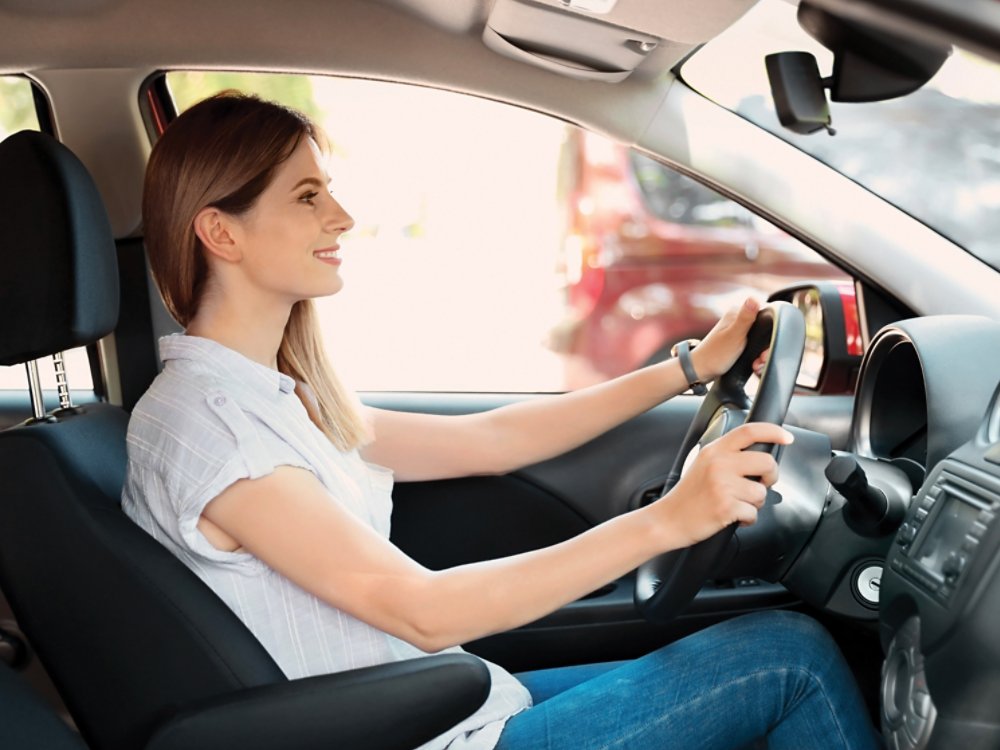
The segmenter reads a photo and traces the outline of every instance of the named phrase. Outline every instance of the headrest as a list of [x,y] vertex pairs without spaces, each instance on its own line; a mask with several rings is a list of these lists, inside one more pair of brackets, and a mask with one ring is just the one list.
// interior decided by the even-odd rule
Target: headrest
[[0,142],[0,366],[17,364],[93,342],[110,332],[117,323],[119,301],[116,251],[108,217],[96,187],[85,167],[68,149],[47,134],[23,130]]

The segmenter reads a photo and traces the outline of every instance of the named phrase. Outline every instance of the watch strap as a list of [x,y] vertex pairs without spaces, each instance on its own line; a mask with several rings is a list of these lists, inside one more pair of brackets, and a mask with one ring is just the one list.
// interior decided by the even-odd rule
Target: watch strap
[[696,395],[702,396],[706,394],[708,389],[698,376],[692,362],[690,351],[691,351],[691,343],[688,339],[680,342],[674,347],[675,355],[678,359],[682,370],[692,392]]

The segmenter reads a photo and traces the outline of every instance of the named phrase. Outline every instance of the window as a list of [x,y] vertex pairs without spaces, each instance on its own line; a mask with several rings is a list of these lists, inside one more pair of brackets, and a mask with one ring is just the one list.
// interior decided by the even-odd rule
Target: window
[[450,92],[372,81],[212,72],[167,74],[168,86],[179,110],[223,88],[238,88],[299,107],[319,122],[331,138],[331,189],[357,222],[342,244],[344,290],[319,302],[328,350],[338,372],[358,390],[479,391],[528,392],[560,391],[607,379],[663,357],[676,340],[704,334],[725,311],[751,293],[762,298],[775,289],[805,278],[845,278],[840,272],[803,245],[712,190],[618,144],[533,112]]
[[[23,129],[40,130],[31,81],[21,76],[0,76],[0,140]],[[93,382],[85,347],[64,353],[67,377],[71,390],[93,390]],[[27,377],[24,365],[0,367],[0,390],[27,390]],[[53,366],[46,366],[46,362],[39,362],[39,372],[43,388],[55,388],[56,384]]]
[[642,154],[633,151],[629,154],[631,171],[635,177],[645,209],[660,219],[681,224],[716,226],[730,225],[749,222],[751,215],[747,210],[707,187]]
[[39,123],[34,101],[31,83],[28,79],[18,76],[0,76],[0,140],[4,139],[9,135],[24,129],[39,130]]

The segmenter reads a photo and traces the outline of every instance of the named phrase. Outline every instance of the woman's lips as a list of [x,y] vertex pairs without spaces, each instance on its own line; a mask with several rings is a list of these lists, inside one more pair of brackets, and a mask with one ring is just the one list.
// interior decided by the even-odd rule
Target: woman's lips
[[333,246],[333,247],[317,250],[313,252],[314,257],[325,263],[336,266],[341,264],[341,260],[338,256],[339,246]]

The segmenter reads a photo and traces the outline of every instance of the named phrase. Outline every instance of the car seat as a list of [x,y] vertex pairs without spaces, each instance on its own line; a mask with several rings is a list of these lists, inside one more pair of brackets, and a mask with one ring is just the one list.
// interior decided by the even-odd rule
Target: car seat
[[[122,513],[119,502],[126,462],[127,412],[107,402],[64,408],[0,432],[0,586],[88,744],[95,750],[238,748],[414,748],[475,712],[489,694],[489,674],[482,662],[468,655],[445,655],[290,681],[237,617],[194,574]],[[118,316],[118,286],[115,247],[107,217],[93,181],[76,156],[49,135],[23,130],[0,143],[0,261],[4,270],[0,298],[0,365],[20,364],[95,341],[113,330]],[[40,416],[40,389],[33,387],[33,401]]]
[[0,747],[16,750],[86,750],[86,746],[79,737],[35,691],[10,668],[0,662]]

